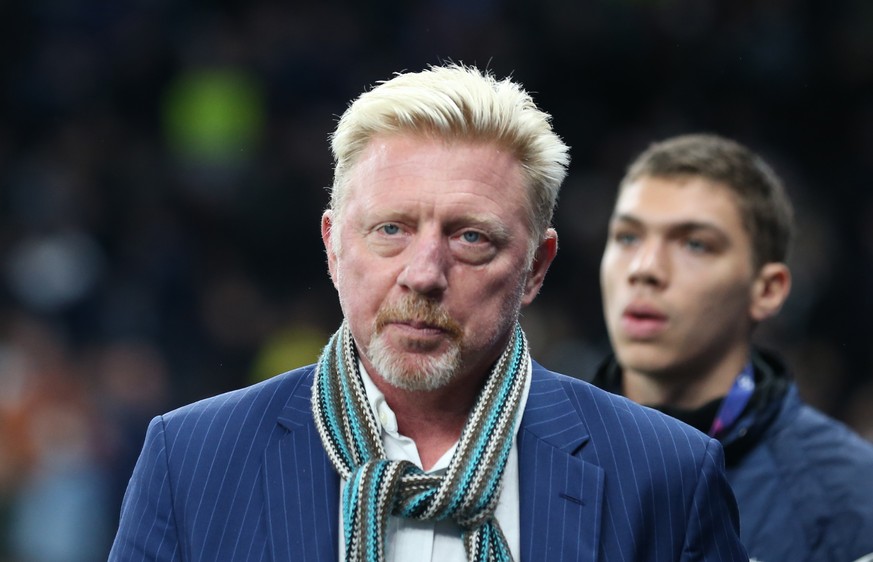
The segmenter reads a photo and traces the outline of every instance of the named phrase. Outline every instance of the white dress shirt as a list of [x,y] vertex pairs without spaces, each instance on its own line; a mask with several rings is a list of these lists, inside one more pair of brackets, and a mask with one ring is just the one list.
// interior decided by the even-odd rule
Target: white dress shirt
[[[452,521],[422,521],[389,515],[384,543],[386,562],[428,561],[439,562],[466,562],[467,558],[459,527]],[[495,516],[505,536],[514,560],[519,560],[520,542],[518,461],[517,433],[530,388],[531,367],[529,363],[525,384],[523,388],[513,438],[513,443],[507,459],[501,491],[495,511]],[[398,432],[398,426],[395,414],[388,405],[382,393],[373,382],[360,360],[359,365],[369,402],[377,421],[381,425],[383,444],[388,460],[408,460],[421,468],[422,464],[414,441]],[[457,441],[427,472],[431,474],[445,474],[451,458],[457,446]],[[340,506],[339,558],[344,561],[345,551],[342,506]],[[347,484],[344,479],[340,486]]]

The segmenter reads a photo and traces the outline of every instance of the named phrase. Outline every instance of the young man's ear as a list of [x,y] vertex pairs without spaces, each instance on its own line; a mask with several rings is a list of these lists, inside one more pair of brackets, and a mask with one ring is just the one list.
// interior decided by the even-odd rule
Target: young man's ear
[[548,228],[544,239],[538,247],[535,253],[525,285],[522,303],[525,306],[531,303],[538,293],[544,281],[546,273],[557,253],[557,245],[558,241],[556,231],[552,228]]
[[791,274],[786,264],[779,262],[772,262],[762,266],[751,288],[750,316],[753,321],[760,322],[777,314],[790,293],[791,285]]

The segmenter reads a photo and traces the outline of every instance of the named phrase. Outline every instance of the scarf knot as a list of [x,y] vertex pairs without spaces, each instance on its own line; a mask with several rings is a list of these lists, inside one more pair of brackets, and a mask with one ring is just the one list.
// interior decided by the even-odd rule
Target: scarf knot
[[506,540],[494,515],[502,484],[502,477],[514,437],[516,421],[530,360],[524,333],[517,323],[509,344],[489,374],[463,429],[457,446],[444,475],[429,474],[407,460],[388,460],[382,442],[381,429],[370,406],[359,369],[356,350],[347,322],[343,323],[323,351],[316,370],[312,404],[315,421],[324,447],[335,469],[346,483],[341,496],[346,561],[379,562],[384,561],[384,537],[389,515],[427,521],[452,520],[459,526],[469,562],[512,561]]

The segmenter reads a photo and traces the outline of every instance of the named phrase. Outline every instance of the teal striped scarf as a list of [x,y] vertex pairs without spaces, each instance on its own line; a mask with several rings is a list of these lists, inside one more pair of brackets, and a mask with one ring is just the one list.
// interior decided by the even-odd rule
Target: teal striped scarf
[[509,345],[491,371],[466,423],[444,476],[428,475],[411,462],[387,460],[382,441],[380,428],[370,407],[359,370],[356,349],[348,325],[345,321],[325,348],[318,363],[312,401],[314,418],[324,447],[333,465],[346,484],[342,496],[342,507],[346,561],[382,562],[384,558],[384,535],[389,514],[420,520],[453,520],[459,525],[469,562],[512,561],[511,552],[494,514],[500,494],[502,477],[512,444],[520,399],[526,380],[530,358],[524,333],[517,324]]

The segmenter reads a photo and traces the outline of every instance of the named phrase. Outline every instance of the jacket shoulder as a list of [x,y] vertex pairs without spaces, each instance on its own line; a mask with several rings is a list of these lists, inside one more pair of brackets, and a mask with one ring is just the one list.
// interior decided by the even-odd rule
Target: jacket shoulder
[[827,503],[839,502],[841,497],[850,497],[865,494],[867,508],[873,519],[873,487],[866,485],[873,470],[873,444],[863,438],[842,423],[820,412],[802,401],[795,386],[785,396],[782,409],[772,426],[764,435],[759,446],[764,448],[773,459],[776,467],[782,477],[794,475],[798,480],[808,480],[812,488],[817,481],[820,487],[829,485],[838,488],[844,488],[840,494],[828,496]]
[[296,395],[301,398],[299,408],[308,408],[314,364],[284,373],[250,386],[200,400],[171,411],[155,419],[153,423],[161,423],[170,456],[179,451],[188,455],[190,447],[207,448],[229,447],[239,443],[250,443],[260,436],[264,436],[276,427],[277,421]]
[[283,373],[249,386],[198,400],[163,414],[164,420],[168,422],[181,422],[197,416],[237,410],[241,407],[246,407],[269,404],[282,397],[287,397],[302,385],[309,389],[311,385],[313,372],[316,365],[309,365]]
[[[739,543],[736,506],[726,480],[720,444],[692,427],[655,410],[602,390],[587,382],[558,374],[535,366],[523,424],[525,442],[532,443],[531,433],[536,437],[537,455],[532,455],[519,448],[519,457],[552,458],[575,462],[583,474],[594,474],[599,481],[603,510],[599,540],[603,549],[621,551],[631,545],[630,558],[677,560],[692,551],[701,559],[749,560]],[[628,539],[656,535],[664,539],[659,546]],[[594,498],[596,494],[587,488],[578,497]],[[564,481],[565,475],[556,475],[556,481]],[[544,461],[536,461],[545,466],[553,466]]]
[[650,453],[652,448],[660,449],[662,457],[668,449],[681,456],[689,455],[699,460],[707,448],[717,445],[711,438],[694,428],[657,410],[636,403],[622,396],[605,391],[585,381],[550,371],[536,364],[531,392],[548,392],[565,395],[572,408],[583,421],[592,438],[601,435],[609,437],[608,441],[615,442],[624,439],[639,447],[631,453],[644,455]]
[[[873,446],[842,423],[825,415],[800,400],[795,386],[785,395],[780,413],[758,442],[728,474],[735,490],[743,519],[751,528],[759,531],[748,540],[755,546],[761,542],[761,548],[771,548],[772,536],[782,537],[778,542],[792,535],[811,552],[823,558],[852,560],[873,551],[873,487],[868,483],[873,470]],[[773,543],[772,548],[784,548]]]
[[840,463],[849,466],[855,466],[869,474],[873,474],[873,444],[864,439],[840,421],[830,417],[801,401],[795,389],[792,389],[786,398],[787,405],[775,426],[777,436],[790,436],[801,449],[794,452],[797,461],[813,463],[817,464],[819,460],[834,458],[839,459]]

